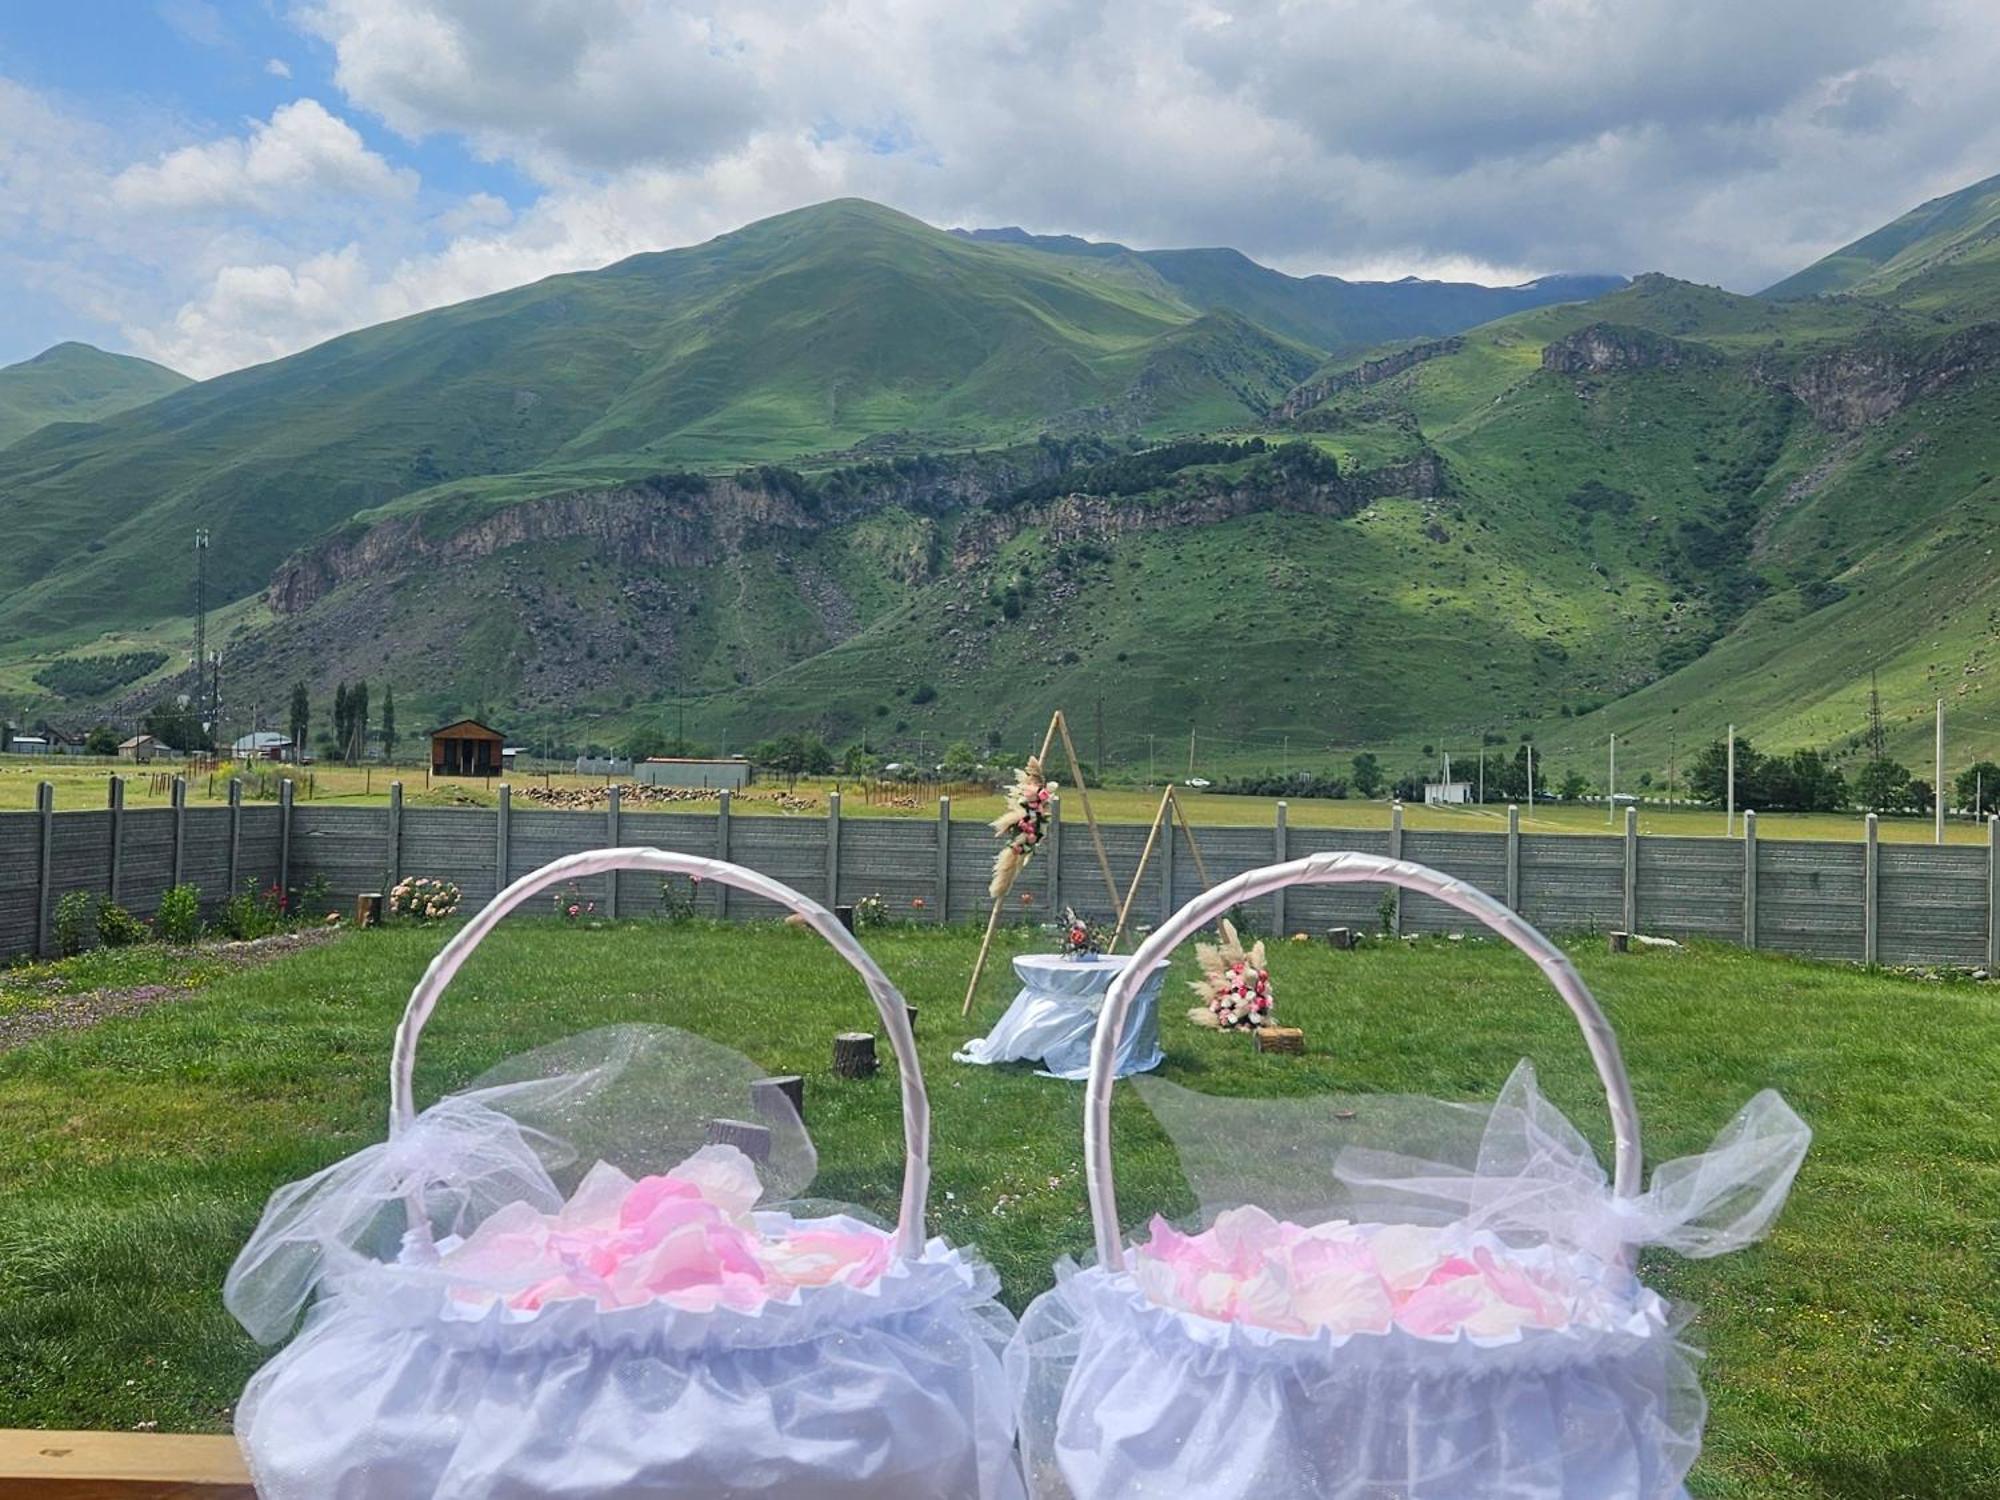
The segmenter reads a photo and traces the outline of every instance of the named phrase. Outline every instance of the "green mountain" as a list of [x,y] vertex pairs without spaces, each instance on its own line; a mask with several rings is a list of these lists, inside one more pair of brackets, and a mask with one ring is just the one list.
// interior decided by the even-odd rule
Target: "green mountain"
[[0,449],[36,430],[54,422],[91,422],[151,401],[189,383],[186,377],[157,364],[136,357],[111,354],[82,343],[66,342],[54,346],[28,360],[0,368]]
[[1411,277],[1392,282],[1354,282],[1328,275],[1293,277],[1256,263],[1237,250],[1222,248],[1135,251],[1117,243],[1090,241],[1071,236],[1037,236],[1017,228],[952,231],[962,237],[986,243],[1012,244],[1123,266],[1141,274],[1151,273],[1178,298],[1199,309],[1232,309],[1274,331],[1328,351],[1350,351],[1385,341],[1427,334],[1449,334],[1520,311],[1552,303],[1586,300],[1625,285],[1626,277],[1606,275],[1551,275],[1512,288],[1434,281]]
[[1356,348],[1327,296],[1222,252],[1164,252],[943,233],[873,205],[842,202],[779,217],[714,240],[369,329],[86,426],[54,427],[0,451],[0,512],[16,542],[0,563],[0,700],[53,704],[71,717],[133,711],[173,685],[186,657],[191,528],[209,525],[231,712],[272,714],[294,680],[390,679],[408,718],[476,711],[520,736],[606,743],[661,724],[730,747],[794,728],[916,752],[953,739],[1014,744],[1042,728],[1052,705],[1104,713],[1107,755],[1125,763],[1198,729],[1205,765],[1338,764],[1365,745],[1414,770],[1427,744],[1459,753],[1532,732],[1551,767],[1595,774],[1608,733],[1620,734],[1622,779],[1657,774],[1732,721],[1764,745],[1856,752],[1870,674],[1879,679],[1893,751],[1920,760],[1933,697],[1952,701],[1961,749],[2000,753],[2000,707],[1986,698],[2000,631],[1991,537],[2000,508],[2000,326],[1980,313],[2000,280],[1970,245],[1876,292],[1749,298],[1656,275],[1469,325],[1432,311]]
[[1842,293],[1882,298],[1906,306],[1944,311],[1993,313],[2000,288],[2000,175],[1928,202],[1766,289],[1761,296],[1783,299]]

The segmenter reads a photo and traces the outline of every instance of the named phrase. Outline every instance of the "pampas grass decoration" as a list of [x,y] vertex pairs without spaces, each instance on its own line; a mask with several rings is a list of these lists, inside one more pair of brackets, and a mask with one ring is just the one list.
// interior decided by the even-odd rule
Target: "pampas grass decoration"
[[1260,939],[1246,951],[1233,924],[1226,920],[1220,924],[1221,944],[1197,944],[1196,955],[1203,976],[1188,983],[1205,1003],[1188,1011],[1190,1021],[1212,1029],[1255,1028],[1270,1024],[1273,1006],[1264,942]]
[[1013,885],[1041,839],[1056,784],[1043,778],[1041,757],[1032,756],[1015,773],[1014,780],[1007,793],[1008,808],[990,824],[995,836],[1008,840],[996,854],[989,889],[990,900],[999,901]]

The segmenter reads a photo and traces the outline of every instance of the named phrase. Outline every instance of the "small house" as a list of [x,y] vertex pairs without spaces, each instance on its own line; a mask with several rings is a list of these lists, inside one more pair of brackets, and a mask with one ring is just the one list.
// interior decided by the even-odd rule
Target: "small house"
[[44,736],[15,734],[11,737],[7,748],[10,753],[25,755],[47,755],[50,750],[49,740]]
[[291,759],[292,741],[288,736],[272,731],[258,731],[243,736],[234,741],[231,747],[232,757],[238,760],[257,760],[280,761]]
[[160,742],[151,734],[139,734],[120,742],[118,749],[119,758],[140,763],[149,763],[161,752]]
[[748,760],[739,756],[724,758],[659,757],[646,759],[634,768],[635,779],[639,784],[722,789],[736,789],[750,785],[752,778],[752,768]]
[[464,719],[430,731],[432,775],[447,777],[482,777],[502,774],[504,767],[503,756],[504,736],[498,731],[476,720]]
[[1428,782],[1424,784],[1424,801],[1426,806],[1444,806],[1470,804],[1472,797],[1472,787],[1468,781],[1450,781]]

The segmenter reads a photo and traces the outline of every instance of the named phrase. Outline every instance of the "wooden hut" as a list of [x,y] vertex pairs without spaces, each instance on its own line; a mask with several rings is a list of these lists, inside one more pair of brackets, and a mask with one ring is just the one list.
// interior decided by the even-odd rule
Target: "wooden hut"
[[432,730],[430,734],[432,775],[443,777],[484,777],[502,774],[504,735],[477,720],[465,719]]

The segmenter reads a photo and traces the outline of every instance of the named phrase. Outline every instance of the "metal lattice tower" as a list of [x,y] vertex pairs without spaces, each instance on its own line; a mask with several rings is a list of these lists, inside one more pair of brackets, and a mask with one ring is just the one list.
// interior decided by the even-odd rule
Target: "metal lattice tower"
[[194,538],[195,557],[194,638],[193,661],[195,672],[195,690],[192,696],[192,702],[199,715],[208,666],[206,639],[206,560],[210,542],[209,531],[205,528],[197,528]]

